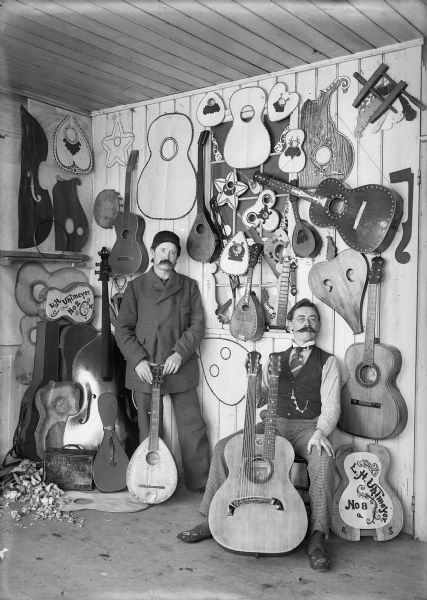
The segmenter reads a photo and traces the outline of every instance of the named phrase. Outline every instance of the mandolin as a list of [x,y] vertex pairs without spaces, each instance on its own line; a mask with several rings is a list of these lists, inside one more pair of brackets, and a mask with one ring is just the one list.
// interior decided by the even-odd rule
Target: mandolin
[[218,256],[221,250],[221,242],[220,237],[205,206],[204,197],[204,170],[203,151],[210,134],[210,130],[205,130],[200,133],[198,144],[198,168],[196,178],[196,191],[197,213],[189,234],[187,240],[187,251],[189,256],[194,260],[200,262],[209,262],[215,260]]
[[254,180],[268,187],[303,198],[312,203],[310,210],[310,220],[319,227],[336,227],[344,241],[349,247],[364,253],[384,251],[392,241],[402,218],[403,208],[402,198],[393,190],[389,190],[382,186],[371,184],[352,189],[345,188],[341,182],[332,178],[323,180],[314,193],[300,189],[281,180],[258,171],[253,174]]
[[260,354],[254,351],[249,353],[246,364],[248,379],[244,430],[230,439],[225,447],[225,458],[229,471],[229,476],[213,497],[209,511],[209,524],[212,535],[219,544],[232,551],[250,554],[282,554],[290,551],[300,544],[307,532],[307,516],[304,502],[290,481],[289,474],[294,458],[294,451],[291,445],[285,438],[276,436],[276,420],[279,378],[281,357],[279,353],[270,353],[269,378],[268,413],[264,435],[257,434],[255,425],[256,407],[256,390],[260,367]]
[[148,252],[143,241],[143,234],[145,230],[145,221],[142,216],[137,215],[131,212],[131,186],[132,174],[136,167],[138,161],[139,151],[133,149],[130,153],[126,169],[125,192],[123,210],[117,214],[114,224],[117,238],[115,243],[111,250],[110,257],[110,264],[113,272],[120,275],[128,275],[145,272],[149,264],[149,259]]
[[109,252],[104,246],[99,253],[102,262],[96,264],[101,268],[97,272],[102,283],[102,328],[93,339],[80,349],[75,356],[72,367],[72,379],[82,392],[82,400],[79,411],[76,415],[70,416],[67,421],[64,433],[64,445],[74,444],[93,450],[98,448],[103,438],[103,426],[98,407],[98,402],[101,395],[105,393],[112,393],[118,400],[118,413],[115,425],[115,431],[120,442],[124,447],[129,457],[138,444],[138,429],[136,417],[132,411],[132,402],[129,394],[124,388],[125,372],[125,363],[116,343],[111,330],[109,307],[108,283],[111,270],[108,260]]
[[241,341],[256,341],[261,338],[265,330],[265,319],[263,307],[256,295],[252,290],[252,283],[253,271],[257,263],[262,249],[262,245],[255,243],[249,248],[249,259],[245,292],[243,296],[237,304],[233,312],[230,323],[230,333],[237,339]]
[[377,307],[377,289],[382,277],[384,258],[374,256],[368,279],[368,298],[365,343],[355,343],[348,348],[345,355],[346,383],[342,389],[340,428],[351,434],[372,439],[384,439],[394,437],[403,431],[407,422],[407,409],[405,401],[395,383],[402,362],[400,351],[393,346],[380,343],[375,337],[375,322]]
[[171,497],[177,487],[177,469],[171,453],[164,442],[159,436],[160,391],[163,375],[163,365],[152,365],[153,378],[149,436],[140,444],[131,458],[127,469],[126,480],[129,491],[142,502],[150,504],[159,504]]
[[306,222],[300,218],[300,216],[297,204],[298,197],[290,193],[289,199],[292,207],[295,220],[295,224],[292,236],[292,247],[296,256],[303,258],[312,257],[312,258],[318,255],[321,249],[322,241],[316,230]]

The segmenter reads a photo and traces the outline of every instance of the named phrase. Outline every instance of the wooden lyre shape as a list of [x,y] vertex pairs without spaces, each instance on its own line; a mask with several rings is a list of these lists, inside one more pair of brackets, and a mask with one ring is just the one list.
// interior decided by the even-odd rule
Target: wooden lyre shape
[[177,487],[177,469],[171,453],[164,442],[159,436],[160,390],[163,374],[163,365],[152,365],[153,378],[149,436],[140,444],[131,458],[127,471],[126,480],[129,491],[143,502],[150,504],[159,504],[171,497]]
[[139,154],[139,150],[131,150],[126,168],[125,191],[123,211],[118,213],[114,224],[117,238],[110,254],[110,264],[113,272],[122,275],[130,275],[136,273],[141,273],[145,271],[149,264],[149,257],[148,252],[143,241],[143,234],[145,230],[145,221],[142,216],[134,214],[131,210],[131,188],[132,174],[136,168]]
[[394,437],[403,431],[407,422],[407,409],[405,401],[395,383],[402,361],[400,352],[396,347],[381,343],[375,336],[375,323],[376,319],[378,287],[381,280],[384,261],[383,257],[374,257],[368,279],[368,299],[365,342],[352,344],[347,350],[345,356],[345,384],[342,390],[341,401],[341,415],[338,425],[350,434],[372,439],[384,439]]
[[260,354],[254,350],[248,354],[247,364],[248,384],[244,431],[232,437],[225,447],[225,459],[229,468],[229,476],[216,493],[211,503],[209,513],[209,524],[212,535],[217,542],[231,551],[250,554],[280,554],[292,551],[303,539],[307,529],[307,516],[304,503],[297,491],[290,482],[289,474],[294,458],[294,451],[290,443],[284,438],[276,436],[276,422],[279,374],[280,370],[280,353],[270,354],[268,415],[264,435],[256,433],[255,423],[257,379],[260,367]]

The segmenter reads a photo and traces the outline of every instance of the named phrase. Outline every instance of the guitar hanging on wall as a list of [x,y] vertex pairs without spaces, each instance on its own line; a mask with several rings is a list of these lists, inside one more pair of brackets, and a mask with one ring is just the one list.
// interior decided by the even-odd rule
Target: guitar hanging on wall
[[249,353],[246,364],[248,379],[244,432],[232,437],[225,446],[224,454],[229,471],[229,476],[213,497],[209,511],[209,524],[212,535],[217,542],[231,551],[250,554],[282,554],[290,551],[301,543],[307,530],[307,516],[304,502],[289,479],[289,472],[294,460],[294,451],[289,441],[282,437],[276,435],[276,422],[280,357],[278,353],[270,354],[269,378],[268,413],[264,435],[257,434],[255,426],[256,416],[256,395],[257,379],[260,368],[260,354],[254,351]]
[[196,179],[197,184],[196,189],[197,213],[194,221],[188,236],[186,245],[189,256],[194,260],[200,262],[207,262],[215,260],[218,256],[221,250],[221,244],[219,235],[206,208],[204,198],[204,168],[203,151],[210,134],[209,130],[205,130],[200,133],[198,144],[198,167]]
[[116,241],[110,253],[110,263],[112,271],[119,275],[128,275],[145,272],[149,264],[149,257],[148,252],[143,241],[143,236],[145,229],[145,222],[142,216],[134,214],[131,210],[131,188],[132,174],[135,170],[138,161],[139,151],[133,149],[130,153],[126,169],[125,188],[123,211],[118,213],[114,223],[116,234]]
[[335,227],[348,246],[363,253],[378,252],[384,251],[392,241],[402,218],[403,208],[403,200],[396,192],[379,185],[371,184],[348,190],[340,181],[333,179],[326,179],[317,187],[315,194],[291,185],[284,181],[257,171],[253,177],[255,181],[284,193],[291,193],[312,203],[310,207],[310,220],[319,227]]
[[63,120],[59,123],[55,130],[53,141],[53,152],[55,160],[60,167],[67,172],[72,173],[77,175],[90,173],[94,167],[93,153],[88,140],[83,130],[72,115],[66,115]]
[[159,437],[160,389],[163,377],[163,365],[151,365],[153,377],[149,435],[138,447],[132,456],[127,469],[126,480],[129,491],[141,501],[150,504],[159,504],[171,497],[177,487],[177,469],[172,455],[163,440]]
[[81,184],[81,180],[75,177],[69,180],[58,179],[52,190],[54,212],[55,218],[55,250],[62,250],[80,252],[87,242],[89,235],[89,224],[84,210],[78,197],[77,186]]
[[382,344],[375,336],[375,326],[377,307],[377,290],[382,277],[384,258],[374,256],[368,279],[368,299],[365,343],[355,343],[348,348],[345,355],[346,383],[342,389],[341,402],[341,415],[338,426],[350,434],[372,439],[384,439],[394,437],[403,431],[407,422],[407,409],[405,401],[395,383],[402,361],[400,351],[394,346]]

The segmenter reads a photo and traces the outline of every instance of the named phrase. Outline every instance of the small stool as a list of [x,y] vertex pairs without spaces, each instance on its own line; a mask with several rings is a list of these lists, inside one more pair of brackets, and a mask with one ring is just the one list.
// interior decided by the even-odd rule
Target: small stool
[[307,507],[309,504],[309,479],[307,467],[307,461],[301,455],[295,454],[294,462],[291,468],[290,475],[291,482],[300,494]]

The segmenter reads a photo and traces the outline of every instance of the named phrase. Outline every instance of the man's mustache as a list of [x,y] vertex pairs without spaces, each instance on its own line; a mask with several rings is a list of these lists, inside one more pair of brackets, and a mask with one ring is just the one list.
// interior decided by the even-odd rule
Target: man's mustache
[[300,332],[310,332],[314,333],[317,331],[309,325],[307,325],[297,331]]
[[167,264],[173,266],[171,262],[171,261],[168,260],[168,259],[164,259],[160,261],[159,264]]

